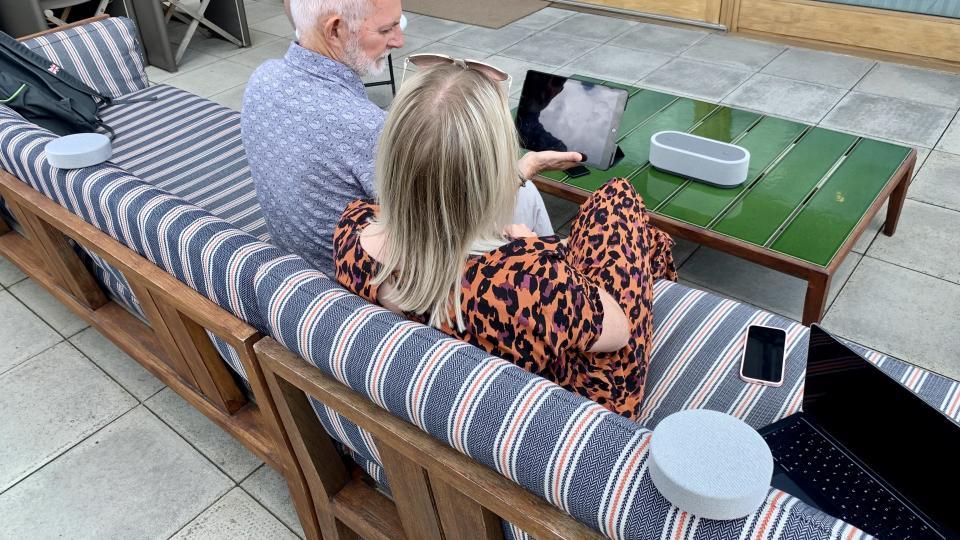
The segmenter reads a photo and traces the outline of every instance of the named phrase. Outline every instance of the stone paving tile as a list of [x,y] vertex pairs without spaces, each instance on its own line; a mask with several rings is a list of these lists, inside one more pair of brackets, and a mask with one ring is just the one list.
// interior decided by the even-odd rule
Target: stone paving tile
[[62,337],[7,291],[0,289],[0,321],[4,321],[0,326],[0,374],[61,341]]
[[290,38],[294,38],[294,28],[292,24],[285,14],[280,14],[275,16],[250,25],[249,26],[251,30],[257,30],[266,33],[272,34],[279,37]]
[[31,278],[22,281],[6,289],[15,296],[32,311],[42,318],[45,322],[66,338],[89,326],[87,322],[75,314]]
[[550,66],[558,67],[568,63],[582,56],[597,46],[596,42],[581,39],[573,38],[547,31],[528,38],[515,45],[504,50],[499,55]]
[[241,111],[243,103],[243,98],[246,87],[246,83],[213,95],[209,99],[222,105],[237,111]]
[[566,72],[577,73],[629,84],[639,80],[670,61],[669,56],[642,50],[626,49],[609,45],[602,45],[561,68]]
[[144,403],[148,408],[189,442],[193,446],[236,481],[240,481],[254,471],[262,462],[249,450],[169,388],[165,388]]
[[620,47],[644,50],[674,56],[678,55],[712,33],[707,31],[686,29],[653,24],[641,23],[622,34],[609,42],[609,44]]
[[960,113],[954,117],[954,118],[951,124],[937,145],[936,149],[942,151],[960,155]]
[[[209,32],[204,35],[200,35],[200,30],[191,41],[188,50],[192,50],[216,56],[220,58],[226,58],[238,55],[277,41],[284,43],[289,45],[289,41],[273,34],[256,30],[251,30],[250,33],[252,43],[250,47],[239,47],[231,42],[216,36]],[[249,19],[248,17],[248,23],[253,24]]]
[[908,188],[908,198],[960,211],[960,155],[933,150],[917,173],[912,185]]
[[960,249],[960,212],[908,199],[904,205],[896,233],[891,237],[879,235],[868,250],[867,255],[949,281],[960,284],[960,265],[957,260]]
[[[432,53],[435,54],[444,54],[453,58],[483,61],[491,55],[487,52],[451,44],[440,41],[436,41],[426,45],[412,52],[412,54]],[[411,71],[415,71],[417,67],[412,65],[407,67]],[[403,65],[402,63],[395,63],[398,69],[402,69]]]
[[717,34],[711,34],[682,53],[684,57],[733,66],[742,69],[759,70],[784,51],[786,47],[771,43]]
[[511,75],[512,79],[509,95],[512,97],[519,96],[528,70],[534,70],[548,73],[552,71],[551,67],[546,65],[529,62],[498,55],[490,57],[484,60],[485,62],[495,66]]
[[436,42],[434,39],[412,35],[405,35],[403,47],[398,48],[391,51],[395,68],[403,69],[403,60],[406,56],[427,46]]
[[283,5],[270,2],[251,2],[249,1],[244,3],[244,10],[248,25],[252,25],[271,18],[285,14]]
[[71,337],[69,341],[89,359],[105,372],[131,394],[140,401],[144,400],[155,394],[164,388],[164,384],[131,357],[121,350],[96,329],[91,327]]
[[563,20],[573,16],[576,13],[570,10],[547,7],[518,20],[511,24],[519,26],[523,26],[540,30],[556,24]]
[[[276,39],[260,46],[243,50],[236,54],[229,57],[231,61],[252,68],[256,68],[269,59],[278,59],[283,57],[289,49],[291,42],[285,39]],[[246,83],[246,80],[240,82]]]
[[240,484],[249,494],[295,532],[303,538],[304,533],[290,496],[286,481],[282,476],[265,464],[248,478]]
[[578,13],[549,28],[553,32],[591,41],[605,42],[627,31],[639,23],[617,18],[585,13]]
[[821,125],[827,128],[895,141],[900,143],[928,148],[934,147],[954,115],[953,110],[894,98],[850,91],[822,121]]
[[762,74],[756,74],[724,99],[722,103],[813,124],[818,123],[840,100],[846,92],[842,89]]
[[875,240],[886,220],[887,203],[884,204],[873,217],[859,239],[855,243],[851,250],[856,253],[864,254]]
[[424,15],[418,17],[414,20],[410,20],[407,27],[404,31],[405,36],[417,36],[434,40],[438,40],[469,27],[470,26],[462,23],[440,19],[433,17]]
[[955,109],[960,108],[960,75],[908,66],[880,62],[853,89],[857,91],[881,95]]
[[860,81],[863,77],[877,62],[853,56],[800,48],[790,48],[772,61],[762,69],[762,73],[808,82],[847,89],[851,88]]
[[489,54],[495,53],[513,45],[532,35],[538,31],[527,27],[507,25],[498,29],[493,29],[482,27],[471,27],[446,37],[442,41],[456,46],[483,51]]
[[[727,296],[739,299],[795,320],[801,320],[807,283],[803,280],[706,247],[702,247],[678,271],[679,275],[691,282],[706,286]],[[844,261],[832,280],[827,306],[833,301],[860,260],[860,255],[851,252]]]
[[240,488],[234,488],[175,535],[170,540],[240,540],[244,539],[255,540],[263,539],[296,540],[297,536]]
[[555,232],[559,231],[568,222],[573,218],[579,209],[579,205],[565,199],[547,193],[541,192],[544,204]]
[[866,256],[862,261],[826,315],[823,325],[827,330],[866,346],[956,379],[960,379],[960,358],[955,353],[960,349],[960,285],[955,284]]
[[742,84],[752,76],[752,72],[728,67],[681,58],[675,58],[640,81],[641,86],[681,95],[714,102],[718,102]]
[[145,408],[139,406],[84,441],[0,496],[0,515],[4,516],[4,533],[13,538],[168,538],[232,488],[234,484],[214,466]]
[[675,268],[681,268],[684,263],[689,259],[700,246],[700,244],[674,236],[674,245],[672,248]]
[[0,480],[0,494],[60,454],[135,406],[138,402],[99,370],[75,348],[64,342],[0,375]]
[[237,63],[231,60],[222,60],[203,68],[179,74],[166,80],[165,84],[177,87],[203,97],[208,97],[225,91],[247,82],[255,68]]
[[22,272],[11,262],[4,257],[0,255],[0,287],[8,287],[28,277]]

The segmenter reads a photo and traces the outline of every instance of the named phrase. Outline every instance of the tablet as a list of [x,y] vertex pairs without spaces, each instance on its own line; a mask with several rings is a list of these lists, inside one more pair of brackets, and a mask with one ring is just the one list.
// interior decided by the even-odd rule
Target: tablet
[[586,156],[585,163],[604,170],[613,165],[617,147],[618,130],[628,96],[627,91],[531,70],[526,75],[518,108],[516,122],[522,147],[535,151],[549,150],[578,152]]

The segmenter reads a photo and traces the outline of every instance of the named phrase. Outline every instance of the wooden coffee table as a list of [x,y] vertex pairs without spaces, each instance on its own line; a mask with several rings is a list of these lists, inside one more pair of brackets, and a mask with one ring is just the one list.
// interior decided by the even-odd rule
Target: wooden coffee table
[[[540,190],[579,203],[612,177],[628,177],[652,213],[652,222],[667,232],[808,281],[802,324],[820,321],[833,275],[884,202],[889,200],[883,233],[894,234],[917,156],[914,149],[751,112],[653,91],[577,76],[581,80],[627,89],[630,93],[620,130],[619,144],[627,157],[607,171],[592,169],[589,175],[571,179],[564,173],[547,173],[535,180]],[[743,146],[752,153],[747,182],[735,189],[713,187],[652,168],[647,160],[651,134],[663,130],[683,131]]]

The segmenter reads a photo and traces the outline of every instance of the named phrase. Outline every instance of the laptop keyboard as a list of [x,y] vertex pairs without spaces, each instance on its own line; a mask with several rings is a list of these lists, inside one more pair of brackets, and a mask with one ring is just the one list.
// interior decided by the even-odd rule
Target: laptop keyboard
[[805,421],[801,420],[789,423],[782,428],[764,436],[771,449],[775,462],[790,474],[791,479],[803,481],[808,492],[819,492],[817,499],[825,501],[833,507],[835,516],[846,521],[875,536],[908,540],[941,538],[911,511],[896,499],[881,485]]

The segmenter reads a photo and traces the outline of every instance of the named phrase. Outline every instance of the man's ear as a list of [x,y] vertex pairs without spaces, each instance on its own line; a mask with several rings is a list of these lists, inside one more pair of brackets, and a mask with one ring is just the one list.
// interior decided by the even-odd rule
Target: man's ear
[[346,36],[347,28],[344,19],[338,15],[332,15],[323,23],[322,28],[324,36],[328,43],[342,43]]

